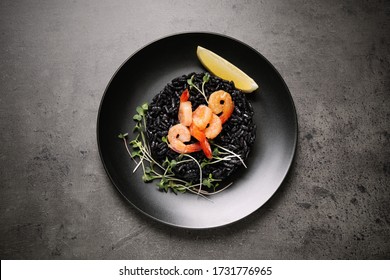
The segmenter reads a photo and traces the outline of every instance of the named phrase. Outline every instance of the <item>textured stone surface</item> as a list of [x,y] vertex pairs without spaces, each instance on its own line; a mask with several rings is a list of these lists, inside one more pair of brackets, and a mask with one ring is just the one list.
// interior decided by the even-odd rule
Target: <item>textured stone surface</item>
[[[390,135],[389,127],[390,89],[390,6],[388,1],[281,1],[52,1],[7,1],[0,1],[0,142],[0,258],[5,259],[375,259],[390,259]],[[270,60],[285,79],[296,104],[299,123],[299,140],[295,162],[285,182],[273,198],[257,212],[236,224],[219,229],[196,231],[172,228],[150,220],[125,203],[110,183],[99,159],[95,133],[98,107],[105,87],[118,66],[131,54],[149,42],[170,34],[186,31],[210,31],[232,36],[252,46]]]

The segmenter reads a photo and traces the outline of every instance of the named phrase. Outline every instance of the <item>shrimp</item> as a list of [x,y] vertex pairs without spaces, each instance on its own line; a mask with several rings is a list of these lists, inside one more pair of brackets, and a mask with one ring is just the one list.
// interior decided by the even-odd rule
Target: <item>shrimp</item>
[[204,130],[209,123],[212,117],[213,112],[212,111],[210,108],[205,105],[199,105],[196,110],[192,113],[192,121],[195,125],[197,127],[201,130]]
[[214,139],[222,130],[222,122],[220,118],[215,114],[213,112],[212,117],[204,132],[205,132],[205,136],[209,139]]
[[185,89],[180,97],[180,103],[179,107],[178,118],[180,123],[186,126],[190,126],[192,122],[192,105],[190,101],[188,101],[189,97],[189,92],[187,88],[186,91]]
[[190,131],[187,127],[182,124],[176,124],[169,129],[168,135],[168,139],[170,148],[179,153],[189,153],[196,152],[202,150],[202,146],[198,143],[190,144],[186,144],[183,142],[187,142],[191,140],[191,135]]
[[222,90],[219,90],[212,93],[209,98],[209,103],[208,105],[212,112],[218,115],[218,114],[222,113],[219,117],[221,120],[222,124],[226,122],[232,114],[234,109],[234,102],[233,102],[230,94],[229,93]]
[[190,126],[192,122],[192,105],[190,101],[185,101],[187,102],[181,102],[179,108],[178,116],[179,122],[185,126]]
[[196,126],[194,122],[193,122],[190,127],[190,132],[193,137],[199,141],[200,146],[204,153],[206,157],[210,159],[212,158],[212,154],[211,147],[205,135],[205,132],[201,130]]

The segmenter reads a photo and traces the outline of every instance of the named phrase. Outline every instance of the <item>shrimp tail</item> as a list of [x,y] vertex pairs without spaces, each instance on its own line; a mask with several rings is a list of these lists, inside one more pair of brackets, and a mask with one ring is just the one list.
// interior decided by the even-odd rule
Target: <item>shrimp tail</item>
[[191,134],[194,138],[198,140],[203,151],[205,155],[208,159],[212,159],[212,152],[211,147],[205,135],[204,131],[200,130],[195,124],[191,124],[190,129]]
[[212,157],[212,152],[211,147],[207,139],[203,140],[205,141],[200,141],[200,146],[205,155],[208,159],[212,159],[213,155]]
[[184,102],[188,101],[189,97],[190,97],[188,89],[185,89],[182,93],[180,97],[180,101],[181,103]]
[[201,144],[199,143],[194,143],[192,144],[188,144],[186,147],[186,153],[191,153],[196,152],[202,150]]
[[224,124],[229,118],[226,114],[222,114],[219,118],[220,118],[222,124]]

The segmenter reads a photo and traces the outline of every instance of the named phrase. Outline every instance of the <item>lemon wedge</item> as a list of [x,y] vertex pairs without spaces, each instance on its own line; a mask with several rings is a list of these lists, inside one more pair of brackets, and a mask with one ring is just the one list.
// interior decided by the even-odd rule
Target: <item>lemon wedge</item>
[[258,88],[258,86],[255,81],[240,69],[225,59],[221,57],[213,52],[198,45],[197,50],[197,56],[200,61],[204,67],[214,75],[226,80],[234,82],[236,88],[240,89],[242,91],[248,93],[252,92]]

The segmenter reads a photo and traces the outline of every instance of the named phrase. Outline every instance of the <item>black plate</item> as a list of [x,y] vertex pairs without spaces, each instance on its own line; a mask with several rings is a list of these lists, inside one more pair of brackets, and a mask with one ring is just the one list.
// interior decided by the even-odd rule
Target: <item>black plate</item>
[[[131,204],[145,214],[157,220],[170,225],[187,228],[210,228],[229,224],[243,218],[257,210],[274,194],[283,181],[291,165],[295,151],[297,139],[297,118],[292,98],[286,85],[278,72],[264,57],[251,47],[235,39],[216,34],[206,33],[185,33],[167,37],[149,44],[131,56],[116,72],[106,88],[99,110],[97,128],[97,138],[100,155],[107,174],[117,189]],[[133,174],[134,163],[129,157],[121,140],[117,138],[117,134],[131,131],[134,124],[132,120],[136,107],[144,102],[149,102],[172,79],[183,74],[206,71],[196,57],[196,48],[199,45],[214,51],[240,68],[255,80],[261,88],[248,96],[255,110],[254,118],[257,125],[257,136],[255,144],[247,161],[248,169],[238,171],[230,188],[216,195],[210,197],[212,201],[187,193],[178,195],[160,192],[153,183],[145,184],[141,179],[141,174],[137,172]]]

